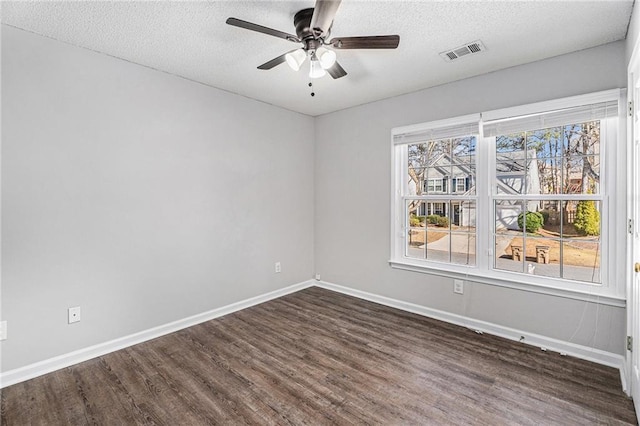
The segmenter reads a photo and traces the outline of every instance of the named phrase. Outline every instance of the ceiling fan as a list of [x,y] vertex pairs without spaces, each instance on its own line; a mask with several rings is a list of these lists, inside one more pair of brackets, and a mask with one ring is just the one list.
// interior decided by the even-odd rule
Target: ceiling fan
[[391,35],[346,37],[333,38],[329,40],[332,24],[341,0],[316,0],[315,7],[301,10],[294,15],[294,24],[297,35],[294,35],[246,21],[231,17],[226,20],[227,24],[284,39],[296,43],[302,43],[302,47],[283,54],[259,66],[258,69],[269,70],[285,61],[294,71],[298,71],[308,56],[310,64],[309,78],[319,78],[328,73],[335,79],[344,77],[347,73],[336,60],[336,53],[327,47],[335,49],[396,49],[399,43],[399,35]]

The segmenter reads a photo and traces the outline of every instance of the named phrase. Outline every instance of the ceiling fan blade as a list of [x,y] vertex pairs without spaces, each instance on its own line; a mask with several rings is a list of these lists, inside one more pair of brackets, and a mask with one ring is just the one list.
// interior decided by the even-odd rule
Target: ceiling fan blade
[[253,23],[241,20],[236,18],[231,17],[226,20],[227,24],[238,27],[281,38],[294,42],[300,42],[300,40],[297,36]]
[[263,70],[267,70],[271,69],[280,64],[285,62],[286,60],[286,55],[300,49],[295,49],[291,51],[283,54],[257,67],[259,69]]
[[333,20],[341,2],[341,0],[316,0],[313,15],[311,20],[310,27],[316,37],[327,34],[332,24]]
[[331,76],[333,79],[337,79],[347,75],[347,72],[342,68],[338,62],[335,62],[331,67],[326,70]]
[[330,41],[330,43],[334,48],[341,49],[394,49],[398,47],[400,39],[398,35],[384,35],[380,36],[367,36],[347,37],[335,38]]

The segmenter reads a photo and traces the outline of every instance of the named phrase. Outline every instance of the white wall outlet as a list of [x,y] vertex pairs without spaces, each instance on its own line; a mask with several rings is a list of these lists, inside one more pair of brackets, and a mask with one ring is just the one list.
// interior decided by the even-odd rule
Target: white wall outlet
[[280,262],[276,262],[275,265],[275,273],[281,273],[281,264]]
[[315,276],[315,280],[319,281],[321,280],[321,276],[320,273],[316,273]]
[[78,322],[81,320],[81,309],[78,305],[78,307],[74,307],[68,308],[68,322],[69,324],[73,323]]
[[0,324],[0,341],[2,340],[6,340],[7,338],[7,321],[1,321]]
[[454,279],[454,285],[453,289],[454,293],[461,294],[463,294],[464,288],[464,281],[462,280]]

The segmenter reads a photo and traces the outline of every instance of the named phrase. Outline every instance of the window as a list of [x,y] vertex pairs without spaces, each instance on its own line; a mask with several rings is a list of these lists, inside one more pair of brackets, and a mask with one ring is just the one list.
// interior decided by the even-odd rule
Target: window
[[467,184],[468,178],[464,177],[464,178],[457,177],[459,178],[455,178],[455,185],[454,190],[457,192],[465,192],[467,189]]
[[609,210],[617,191],[609,189],[620,179],[614,170],[618,132],[622,121],[618,115],[620,90],[604,92],[393,129],[394,198],[392,232],[392,265],[415,270],[421,268],[451,276],[474,275],[486,281],[519,283],[583,291],[580,286],[609,284],[608,272],[615,269],[615,261],[607,255],[609,247],[615,246],[614,217]]
[[500,270],[533,273],[544,276],[596,283],[601,283],[601,269],[602,193],[600,189],[600,171],[601,119],[553,127],[495,136],[495,193],[493,197],[495,216],[495,232],[493,236],[496,254],[494,267]]
[[426,188],[424,191],[427,193],[442,193],[444,190],[445,182],[444,184],[443,178],[430,178],[426,180],[427,184]]
[[[402,175],[402,207],[403,227],[406,232],[402,250],[403,256],[414,259],[465,265],[475,265],[476,242],[475,215],[476,196],[473,189],[466,190],[467,182],[475,181],[476,165],[475,155],[478,131],[478,116],[474,116],[469,120],[464,120],[459,124],[443,128],[433,127],[399,138],[403,142],[398,145],[403,162],[400,168]],[[463,178],[452,178],[452,176],[466,176]],[[419,215],[426,210],[427,216]]]

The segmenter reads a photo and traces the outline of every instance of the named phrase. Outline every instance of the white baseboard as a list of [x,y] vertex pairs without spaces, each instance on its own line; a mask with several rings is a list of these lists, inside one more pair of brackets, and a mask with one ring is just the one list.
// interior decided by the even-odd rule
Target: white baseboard
[[[624,356],[585,346],[503,326],[447,312],[354,289],[323,281],[315,281],[315,286],[338,292],[391,307],[472,329],[516,341],[520,341],[521,337],[525,337],[523,343],[568,355],[600,364],[620,369],[623,376]],[[625,379],[623,386],[627,383]]]
[[[630,389],[628,385],[628,377],[627,362],[622,361],[620,368],[620,375],[622,388],[624,392],[627,396],[630,396]],[[640,412],[637,412],[639,416],[640,416]]]
[[315,281],[310,280],[274,291],[189,317],[110,341],[102,343],[65,354],[15,369],[0,373],[0,389],[27,380],[97,357],[177,331],[277,298],[315,285]]

